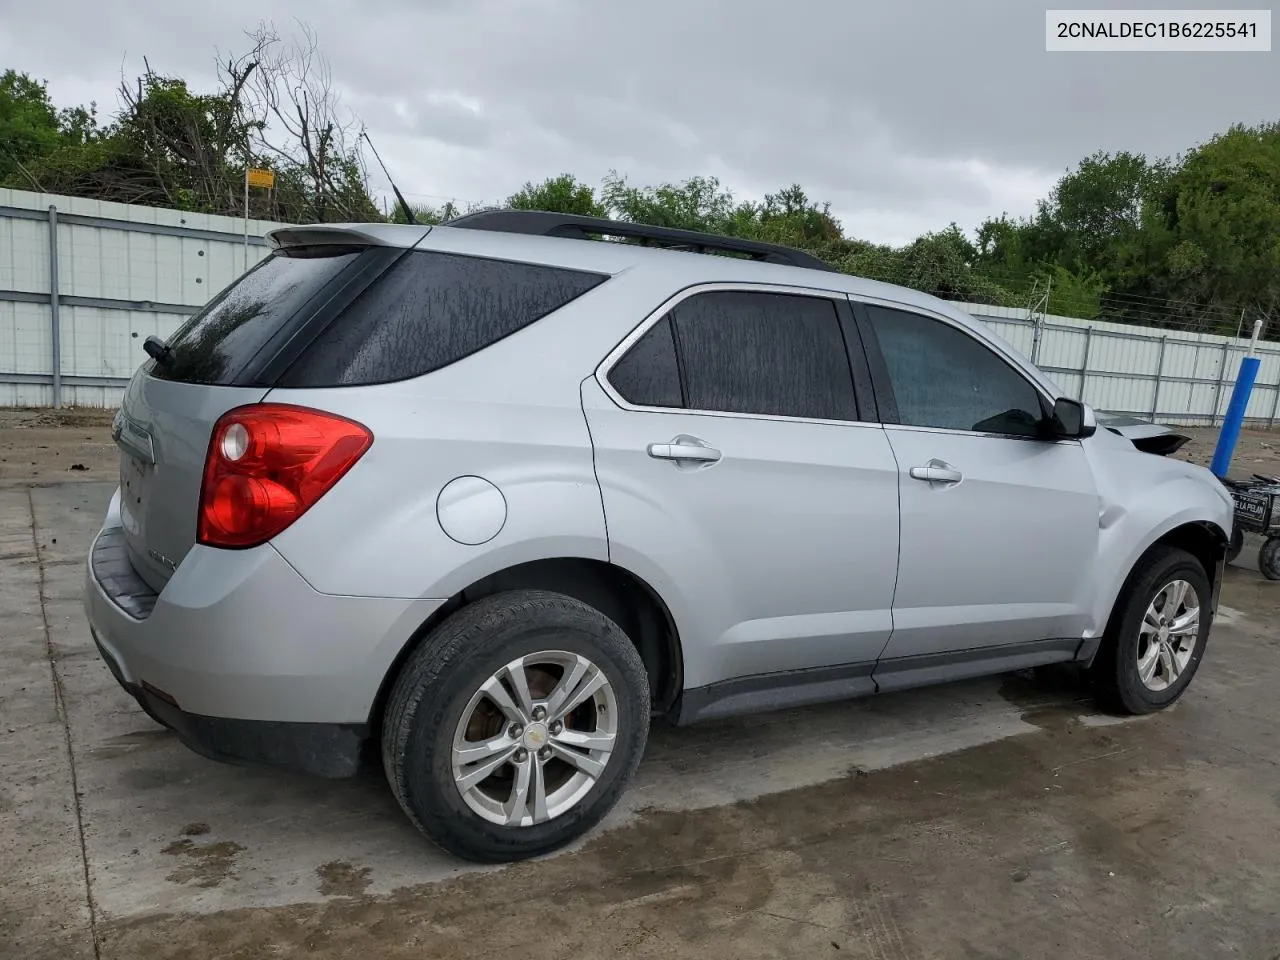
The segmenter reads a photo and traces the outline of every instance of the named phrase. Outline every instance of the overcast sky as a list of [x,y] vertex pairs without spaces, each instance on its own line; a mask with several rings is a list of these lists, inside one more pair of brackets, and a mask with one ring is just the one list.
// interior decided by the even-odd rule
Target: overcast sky
[[[87,0],[0,0],[0,63],[44,78],[59,105],[97,100],[101,114],[114,113],[121,70],[135,77],[145,54],[155,69],[211,86],[215,51],[245,50],[244,33],[266,15],[285,33],[299,16],[314,28],[347,105],[362,118],[402,190],[414,201],[498,201],[529,181],[568,171],[595,185],[613,167],[639,185],[712,174],[744,198],[799,182],[814,199],[830,201],[849,235],[896,244],[954,221],[970,229],[988,215],[1029,213],[1062,171],[1098,148],[1172,155],[1238,121],[1280,120],[1280,53],[1222,54],[1045,53],[1045,5],[1018,0],[359,0],[229,0],[115,0],[109,5]],[[1093,8],[1131,6],[1094,1]]]

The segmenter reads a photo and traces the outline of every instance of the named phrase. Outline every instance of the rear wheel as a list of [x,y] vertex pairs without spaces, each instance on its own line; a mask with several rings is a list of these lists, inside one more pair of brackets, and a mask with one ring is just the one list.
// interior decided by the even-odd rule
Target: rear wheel
[[606,616],[574,599],[543,591],[519,591],[490,596],[462,609],[430,634],[404,667],[394,686],[384,722],[383,760],[394,794],[414,823],[439,846],[466,859],[487,862],[519,860],[553,851],[586,833],[613,807],[639,762],[648,734],[649,692],[645,667],[627,636]]
[[1132,714],[1148,713],[1169,706],[1180,697],[1199,667],[1211,625],[1211,589],[1203,566],[1190,554],[1174,548],[1160,548],[1147,555],[1130,578],[1114,612],[1090,676],[1100,702],[1108,708]]

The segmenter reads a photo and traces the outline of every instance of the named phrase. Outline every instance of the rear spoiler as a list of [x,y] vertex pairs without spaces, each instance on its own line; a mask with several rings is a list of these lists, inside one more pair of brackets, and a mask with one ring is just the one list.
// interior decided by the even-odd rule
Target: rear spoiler
[[387,246],[408,248],[417,245],[430,231],[430,226],[366,223],[347,224],[323,224],[280,227],[267,232],[265,238],[270,246],[275,249],[299,246],[334,245],[354,245]]

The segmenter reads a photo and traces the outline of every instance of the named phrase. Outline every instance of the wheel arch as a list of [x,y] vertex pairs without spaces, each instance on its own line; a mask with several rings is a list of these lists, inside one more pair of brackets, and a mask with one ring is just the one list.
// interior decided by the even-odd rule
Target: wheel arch
[[595,608],[618,624],[638,650],[649,677],[654,712],[667,714],[677,702],[683,688],[684,658],[678,630],[669,608],[657,591],[644,579],[619,565],[599,560],[576,557],[560,557],[523,562],[486,575],[455,593],[416,629],[386,671],[370,711],[369,730],[379,731],[390,692],[406,660],[438,625],[460,609],[486,596],[518,589],[539,589],[564,594]]
[[1216,608],[1230,535],[1213,521],[1193,520],[1180,523],[1161,533],[1145,546],[1130,563],[1123,579],[1110,598],[1104,632],[1098,636],[1098,642],[1084,665],[1091,665],[1109,632],[1135,577],[1149,556],[1157,550],[1169,548],[1180,549],[1190,554],[1200,562],[1209,581],[1212,599],[1212,607]]
[[1193,521],[1182,524],[1163,534],[1144,553],[1145,557],[1155,546],[1169,546],[1182,549],[1196,557],[1202,564],[1212,587],[1216,590],[1219,573],[1219,561],[1225,554],[1231,536],[1215,523],[1208,521]]

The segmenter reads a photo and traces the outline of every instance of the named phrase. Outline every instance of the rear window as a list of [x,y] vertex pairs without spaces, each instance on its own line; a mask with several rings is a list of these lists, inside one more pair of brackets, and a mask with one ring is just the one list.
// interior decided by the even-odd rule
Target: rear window
[[332,246],[275,251],[215,297],[168,341],[172,351],[170,363],[154,363],[151,375],[161,379],[216,385],[229,385],[285,322],[296,316],[320,290],[353,262],[360,252],[351,248]]
[[282,387],[352,386],[391,382],[429,373],[462,359],[510,335],[562,307],[607,279],[605,275],[547,266],[417,250],[404,256],[325,330],[281,379]]

